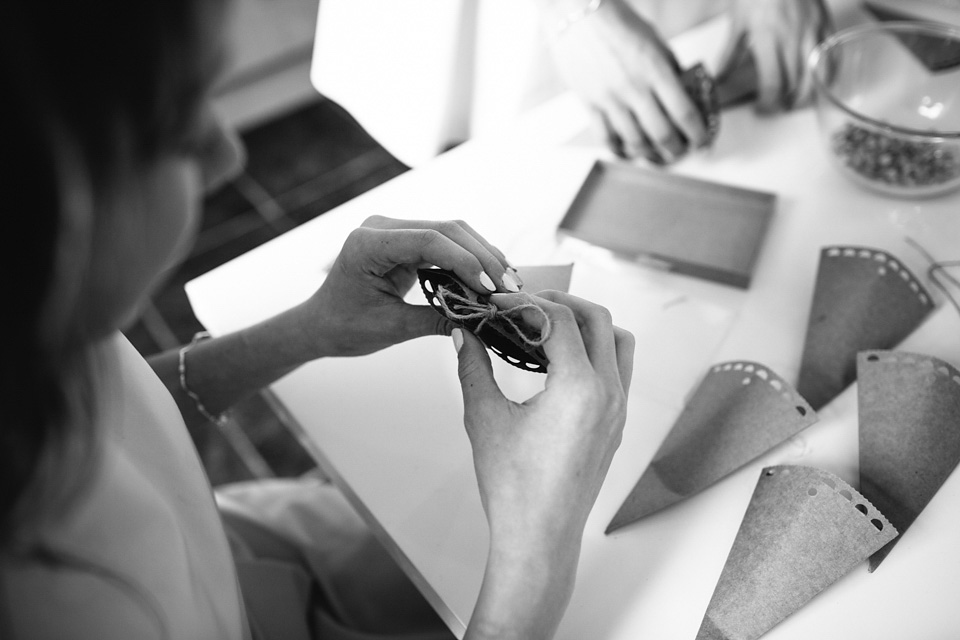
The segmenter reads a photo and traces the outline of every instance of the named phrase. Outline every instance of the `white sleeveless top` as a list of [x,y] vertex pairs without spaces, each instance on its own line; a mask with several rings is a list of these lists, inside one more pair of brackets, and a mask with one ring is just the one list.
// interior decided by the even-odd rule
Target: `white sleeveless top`
[[237,640],[250,638],[232,556],[207,478],[180,413],[168,391],[143,358],[119,332],[97,347],[103,374],[105,404],[99,417],[106,437],[104,450],[89,486],[67,517],[45,536],[50,547],[91,564],[89,570],[71,565],[47,567],[36,563],[0,565],[5,614],[16,638],[88,638],[100,640],[142,638]]

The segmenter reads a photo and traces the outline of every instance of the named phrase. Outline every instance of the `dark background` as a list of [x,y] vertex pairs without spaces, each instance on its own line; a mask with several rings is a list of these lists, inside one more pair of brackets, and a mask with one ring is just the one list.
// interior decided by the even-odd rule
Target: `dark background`
[[[333,101],[319,96],[314,100],[240,133],[248,153],[247,167],[239,177],[205,200],[202,230],[188,259],[152,299],[140,321],[125,334],[144,356],[185,344],[203,327],[194,315],[184,291],[184,283],[406,171],[407,167],[374,141],[349,114]],[[261,394],[233,408],[230,424],[222,429],[207,421],[186,420],[212,485],[255,478],[295,476],[315,468],[313,461]]]

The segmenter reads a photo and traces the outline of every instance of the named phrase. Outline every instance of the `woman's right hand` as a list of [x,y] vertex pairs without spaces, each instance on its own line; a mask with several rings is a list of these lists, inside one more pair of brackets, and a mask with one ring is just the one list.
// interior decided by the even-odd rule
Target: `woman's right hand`
[[[632,373],[634,344],[633,335],[613,325],[608,310],[568,294],[544,291],[533,298],[549,318],[552,331],[543,346],[550,363],[544,390],[521,404],[507,399],[496,384],[487,351],[478,339],[465,331],[454,335],[459,345],[459,372],[463,391],[466,428],[471,442],[481,498],[490,529],[490,549],[483,587],[465,638],[550,638],[559,622],[572,590],[583,529],[619,443],[626,417],[626,398]],[[495,294],[491,299],[502,309],[531,301],[529,294]],[[544,321],[539,314],[524,311],[524,320],[537,327]]]

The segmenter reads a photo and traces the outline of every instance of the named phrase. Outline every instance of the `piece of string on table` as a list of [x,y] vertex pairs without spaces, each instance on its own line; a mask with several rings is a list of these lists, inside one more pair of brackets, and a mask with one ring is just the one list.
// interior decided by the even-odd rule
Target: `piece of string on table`
[[[465,322],[475,320],[480,320],[473,332],[477,333],[489,321],[502,320],[514,329],[526,346],[531,347],[537,347],[543,344],[549,337],[551,327],[550,320],[545,311],[538,305],[533,302],[524,303],[508,309],[501,310],[491,302],[474,301],[460,295],[439,284],[436,288],[436,299],[448,317],[459,322]],[[534,310],[542,316],[543,323],[539,332],[525,328],[521,316],[523,312],[529,309]]]
[[905,241],[920,253],[928,262],[927,275],[930,280],[945,296],[960,315],[960,301],[950,290],[946,283],[949,283],[960,292],[960,280],[947,270],[960,267],[960,260],[937,261],[920,243],[910,237],[905,237]]

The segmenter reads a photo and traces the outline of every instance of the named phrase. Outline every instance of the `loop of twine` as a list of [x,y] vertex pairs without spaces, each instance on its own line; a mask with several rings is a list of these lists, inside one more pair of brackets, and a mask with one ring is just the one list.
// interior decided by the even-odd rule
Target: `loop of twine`
[[[532,302],[526,303],[507,309],[501,310],[491,302],[485,302],[473,301],[450,290],[442,285],[437,285],[436,290],[436,299],[445,312],[451,319],[462,322],[480,319],[474,333],[478,332],[488,322],[492,320],[502,320],[512,327],[527,347],[539,347],[548,339],[551,329],[550,320],[545,311],[538,305]],[[541,314],[544,324],[537,335],[524,328],[522,322],[519,322],[522,312],[527,309],[534,309]],[[454,305],[465,311],[454,311]]]

